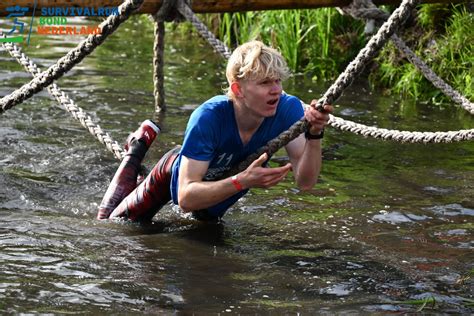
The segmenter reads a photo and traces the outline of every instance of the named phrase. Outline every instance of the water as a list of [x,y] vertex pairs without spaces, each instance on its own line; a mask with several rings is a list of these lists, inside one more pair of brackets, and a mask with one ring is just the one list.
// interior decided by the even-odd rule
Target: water
[[[310,314],[414,312],[426,301],[424,310],[445,313],[472,313],[473,286],[474,146],[472,142],[449,144],[403,144],[370,139],[333,129],[328,130],[324,141],[325,155],[320,184],[308,193],[298,192],[290,177],[270,190],[254,190],[225,216],[224,225],[206,225],[180,218],[169,206],[163,209],[152,224],[144,226],[118,222],[99,222],[94,219],[98,204],[118,164],[111,154],[44,91],[1,115],[0,128],[0,214],[0,311],[5,314],[32,313],[189,314],[194,312],[218,314]],[[152,30],[136,19],[127,23],[102,46],[57,83],[120,144],[142,120],[153,116],[152,75]],[[159,120],[165,129],[148,154],[146,164],[150,166],[165,152],[181,141],[187,119],[194,108],[224,87],[224,61],[194,34],[168,34],[166,49],[166,97],[169,109]],[[358,82],[336,103],[336,115],[369,125],[400,129],[430,131],[472,128],[473,118],[450,104],[432,105],[382,96]],[[34,36],[25,52],[44,69],[73,47],[80,37]],[[0,95],[6,95],[30,79],[4,50],[0,55]],[[322,94],[330,83],[320,84],[298,76],[286,83],[285,90],[307,101]],[[278,153],[271,164],[277,165],[285,161],[284,151]]]

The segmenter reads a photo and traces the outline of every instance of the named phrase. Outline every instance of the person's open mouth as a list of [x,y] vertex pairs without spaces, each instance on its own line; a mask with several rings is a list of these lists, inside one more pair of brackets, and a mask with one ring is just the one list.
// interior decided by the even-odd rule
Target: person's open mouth
[[278,98],[270,100],[266,103],[269,105],[274,106],[277,104],[278,100]]

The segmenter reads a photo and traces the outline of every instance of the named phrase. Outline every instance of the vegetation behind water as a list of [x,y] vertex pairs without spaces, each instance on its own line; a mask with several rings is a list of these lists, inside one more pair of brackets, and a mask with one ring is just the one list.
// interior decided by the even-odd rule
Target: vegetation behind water
[[[408,44],[431,68],[439,76],[469,99],[474,96],[474,70],[473,66],[474,62],[474,15],[463,5],[454,6],[437,4],[438,5],[424,5],[419,8],[415,23],[402,35]],[[441,91],[436,88],[410,63],[402,56],[394,46],[390,43],[383,51],[377,60],[379,69],[371,75],[371,82],[379,82],[384,87],[388,87],[394,92],[436,102],[446,100]]]
[[[342,16],[334,7],[309,10],[279,10],[273,11],[215,14],[205,15],[204,20],[218,37],[231,48],[252,39],[259,39],[281,50],[293,72],[309,75],[315,80],[334,80],[354,58],[371,36],[364,34],[364,23],[349,16]],[[465,4],[426,4],[420,6],[399,34],[408,44],[411,49],[435,71],[440,77],[466,97],[473,99],[473,46],[474,30],[473,15]],[[388,43],[371,65],[366,73],[371,83],[378,88],[384,88],[388,94],[396,93],[422,101],[444,102],[448,99],[423,76],[392,44]],[[385,10],[391,13],[391,7]]]
[[205,18],[209,25],[218,25],[213,29],[217,36],[231,48],[253,39],[258,39],[279,49],[287,60],[289,66],[293,72],[311,74],[315,80],[325,80],[335,78],[356,55],[365,43],[366,39],[363,33],[364,24],[350,17],[341,15],[335,8],[323,8],[315,10],[278,10],[258,12],[230,13],[219,15],[210,15]]

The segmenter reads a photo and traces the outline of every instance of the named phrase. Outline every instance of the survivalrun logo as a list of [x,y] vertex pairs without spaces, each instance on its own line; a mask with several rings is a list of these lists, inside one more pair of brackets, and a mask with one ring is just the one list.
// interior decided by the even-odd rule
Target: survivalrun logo
[[91,0],[74,1],[68,2],[68,6],[48,6],[38,7],[37,0],[35,0],[32,7],[23,6],[12,3],[11,5],[6,6],[2,15],[5,16],[1,25],[7,24],[6,28],[2,27],[1,31],[0,42],[9,42],[20,43],[25,42],[29,45],[32,32],[35,32],[40,35],[76,36],[81,35],[100,34],[101,30],[98,25],[73,25],[69,20],[73,17],[81,16],[86,17],[106,17],[119,14],[118,7],[84,6],[85,3],[91,4]]

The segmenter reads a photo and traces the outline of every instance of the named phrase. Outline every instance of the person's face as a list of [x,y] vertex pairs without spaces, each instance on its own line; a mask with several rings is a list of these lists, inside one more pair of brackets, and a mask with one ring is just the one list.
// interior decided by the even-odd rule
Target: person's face
[[275,115],[282,90],[282,84],[281,79],[269,78],[262,78],[264,79],[252,80],[244,80],[240,82],[240,96],[238,96],[244,106],[250,111],[260,117],[270,117]]

